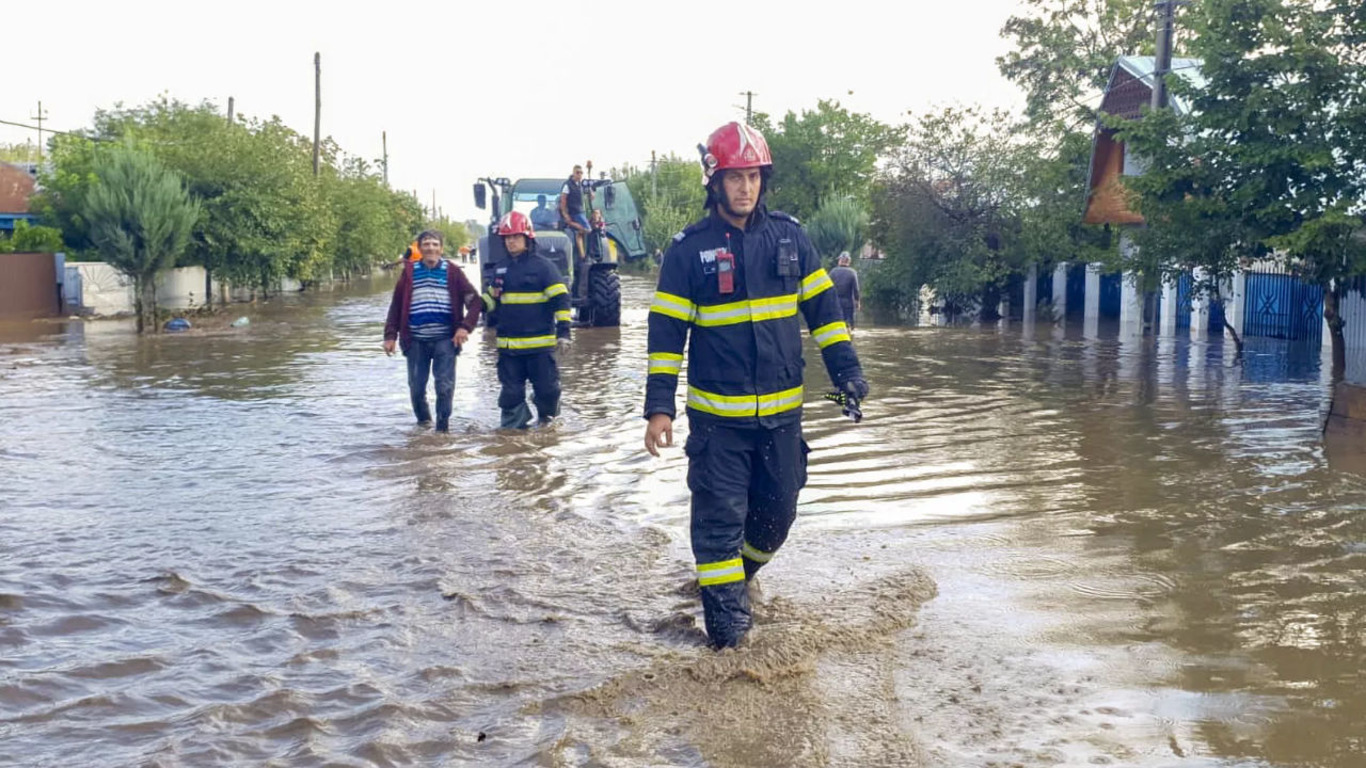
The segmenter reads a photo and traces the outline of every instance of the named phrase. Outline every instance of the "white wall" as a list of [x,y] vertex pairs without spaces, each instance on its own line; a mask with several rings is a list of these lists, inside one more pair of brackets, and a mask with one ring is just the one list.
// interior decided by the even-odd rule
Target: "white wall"
[[[133,313],[135,305],[134,287],[131,280],[104,262],[67,262],[65,270],[64,295],[68,312],[99,316],[113,316]],[[205,270],[200,266],[177,268],[166,272],[158,277],[157,298],[159,307],[174,310],[193,309],[205,304]],[[252,291],[231,291],[235,300],[252,300]],[[214,282],[215,297],[222,295],[226,287],[222,283]]]

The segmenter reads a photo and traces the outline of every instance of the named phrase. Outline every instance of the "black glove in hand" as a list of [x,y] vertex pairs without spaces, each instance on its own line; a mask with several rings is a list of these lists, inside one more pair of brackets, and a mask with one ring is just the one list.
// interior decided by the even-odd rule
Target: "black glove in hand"
[[861,377],[854,377],[845,381],[841,389],[848,395],[860,401],[864,400],[868,396],[870,389],[868,383]]

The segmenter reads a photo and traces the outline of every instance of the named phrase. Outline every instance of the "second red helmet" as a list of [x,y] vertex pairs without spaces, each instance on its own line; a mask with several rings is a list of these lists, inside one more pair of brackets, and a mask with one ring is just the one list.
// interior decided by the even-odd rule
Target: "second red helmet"
[[703,172],[703,184],[708,185],[716,171],[772,166],[772,158],[766,141],[759,131],[747,125],[737,122],[730,122],[715,130],[708,138],[702,158]]
[[535,235],[533,228],[527,216],[519,211],[511,211],[503,216],[497,227],[497,235],[504,236],[521,234],[534,239]]

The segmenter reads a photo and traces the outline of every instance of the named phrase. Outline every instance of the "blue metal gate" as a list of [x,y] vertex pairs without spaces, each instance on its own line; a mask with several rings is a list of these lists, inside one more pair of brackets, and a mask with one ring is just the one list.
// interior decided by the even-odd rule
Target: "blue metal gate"
[[1191,324],[1193,289],[1194,285],[1192,275],[1188,273],[1182,273],[1177,280],[1176,293],[1176,326],[1178,330],[1190,328]]
[[1323,297],[1321,288],[1305,284],[1294,276],[1282,274],[1248,273],[1246,279],[1246,298],[1243,335],[1320,342],[1322,338],[1322,319]]
[[1121,313],[1121,297],[1122,273],[1116,272],[1101,275],[1100,284],[1099,314],[1103,317],[1118,318]]

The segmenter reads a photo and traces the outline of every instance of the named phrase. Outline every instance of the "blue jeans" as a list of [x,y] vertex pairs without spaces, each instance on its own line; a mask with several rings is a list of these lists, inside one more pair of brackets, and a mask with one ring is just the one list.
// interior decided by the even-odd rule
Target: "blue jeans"
[[408,380],[413,411],[418,422],[431,422],[431,416],[426,397],[426,392],[429,374],[435,377],[437,429],[443,429],[447,427],[452,410],[453,393],[455,380],[455,363],[458,352],[452,338],[429,339],[413,339],[404,353],[408,366]]

